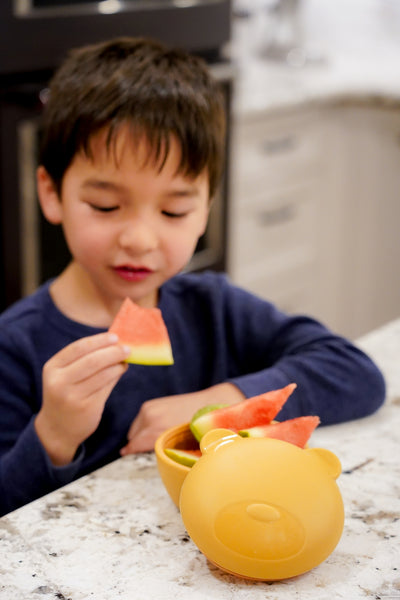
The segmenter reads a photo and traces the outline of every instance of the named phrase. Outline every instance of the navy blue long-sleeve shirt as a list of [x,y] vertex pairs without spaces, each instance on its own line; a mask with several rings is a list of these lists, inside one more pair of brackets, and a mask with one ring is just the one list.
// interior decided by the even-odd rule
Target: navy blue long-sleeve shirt
[[145,366],[131,365],[108,397],[99,427],[82,445],[72,463],[62,467],[54,467],[35,433],[34,418],[42,404],[42,369],[45,362],[63,347],[80,338],[104,331],[71,320],[61,313],[54,304],[49,293],[49,283],[44,285],[33,295],[17,303],[0,316],[0,516],[65,484],[119,457],[119,449],[125,445],[128,429],[144,401],[152,398],[198,391],[222,382],[232,382],[248,397],[295,382],[298,386],[276,418],[280,420],[308,414],[319,415],[322,425],[363,417],[375,411],[384,402],[385,386],[381,373],[369,358],[348,341],[335,335],[318,322],[305,316],[288,316],[269,303],[231,284],[225,276],[208,273],[178,275],[162,287],[159,304],[170,335],[175,363],[171,366]]

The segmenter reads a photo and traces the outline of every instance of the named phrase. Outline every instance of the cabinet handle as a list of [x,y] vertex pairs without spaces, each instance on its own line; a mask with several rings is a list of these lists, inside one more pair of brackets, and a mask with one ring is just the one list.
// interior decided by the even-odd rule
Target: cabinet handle
[[292,151],[296,148],[297,144],[297,139],[294,135],[289,135],[280,138],[270,139],[264,140],[261,144],[261,152],[264,154],[270,155],[282,153]]
[[274,226],[281,225],[290,221],[294,219],[296,215],[296,207],[292,204],[286,204],[273,209],[265,209],[260,211],[255,215],[257,222],[261,224],[261,226]]

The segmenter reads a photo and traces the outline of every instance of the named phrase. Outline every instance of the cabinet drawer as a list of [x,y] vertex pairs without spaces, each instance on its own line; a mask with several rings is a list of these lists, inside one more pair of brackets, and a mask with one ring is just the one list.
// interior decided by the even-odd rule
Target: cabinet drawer
[[247,206],[234,207],[232,214],[232,220],[229,255],[231,266],[233,270],[251,269],[254,264],[263,264],[267,269],[269,264],[279,260],[279,256],[288,254],[297,255],[304,254],[312,256],[317,252],[316,246],[318,219],[318,207],[314,185],[311,183],[280,190],[266,195],[260,195]]
[[316,302],[313,265],[305,263],[301,263],[295,266],[279,272],[271,273],[260,272],[258,276],[243,277],[239,277],[233,280],[239,285],[259,296],[271,302],[286,313],[295,314],[303,313],[313,316],[316,308]]
[[314,175],[321,156],[319,136],[313,123],[306,121],[294,121],[284,127],[266,127],[262,122],[240,123],[234,137],[233,164],[233,180],[239,194],[243,195],[257,189],[261,181],[265,184],[270,185],[285,181],[288,177],[302,180],[310,175]]

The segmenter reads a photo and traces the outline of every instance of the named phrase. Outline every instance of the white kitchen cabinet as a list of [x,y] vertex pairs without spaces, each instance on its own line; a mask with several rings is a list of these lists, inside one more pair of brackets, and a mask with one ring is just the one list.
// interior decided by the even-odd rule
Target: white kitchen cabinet
[[343,171],[340,186],[343,191],[345,201],[344,208],[342,264],[343,288],[343,325],[352,337],[356,337],[400,315],[400,236],[399,232],[400,220],[400,111],[368,107],[342,109],[340,121],[343,132]]
[[229,233],[229,272],[234,282],[274,302],[288,312],[304,312],[315,315],[322,314],[326,295],[323,283],[326,261],[321,246],[321,225],[333,221],[329,218],[333,203],[326,201],[324,190],[327,163],[324,149],[325,139],[325,126],[319,111],[300,111],[293,115],[282,115],[266,118],[252,117],[236,121],[233,133],[232,180],[232,198]]
[[400,256],[400,237],[397,232],[400,214],[400,115],[395,112],[376,108],[329,106],[316,109],[295,110],[290,114],[253,115],[236,121],[233,134],[231,196],[232,200],[229,229],[228,270],[234,282],[272,301],[289,312],[312,314],[339,333],[354,338],[400,314],[400,278],[397,274],[397,262]]

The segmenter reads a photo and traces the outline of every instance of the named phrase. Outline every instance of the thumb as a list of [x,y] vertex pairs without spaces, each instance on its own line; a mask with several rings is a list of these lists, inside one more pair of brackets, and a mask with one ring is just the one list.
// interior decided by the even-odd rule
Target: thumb
[[120,450],[120,455],[125,456],[129,454],[133,454],[141,452],[145,452],[154,450],[154,445],[155,441],[154,437],[149,430],[142,430],[135,435],[130,437],[127,444]]

